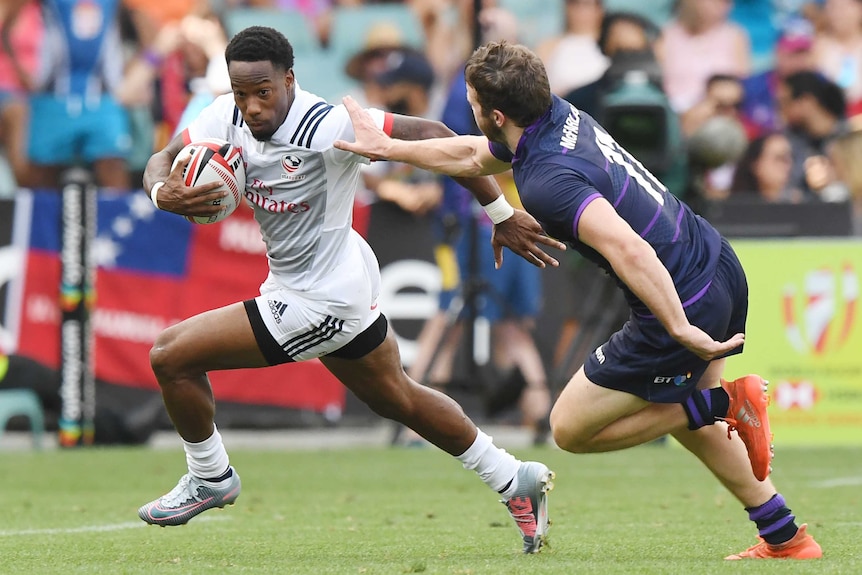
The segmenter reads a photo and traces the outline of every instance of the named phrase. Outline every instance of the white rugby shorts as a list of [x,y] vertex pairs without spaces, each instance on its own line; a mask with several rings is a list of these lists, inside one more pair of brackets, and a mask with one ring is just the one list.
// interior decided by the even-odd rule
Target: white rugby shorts
[[378,261],[370,247],[360,235],[353,233],[342,260],[334,265],[328,277],[317,283],[312,290],[293,290],[271,272],[261,287],[261,295],[254,299],[262,324],[269,336],[260,332],[261,326],[249,312],[256,338],[269,362],[273,364],[318,358],[340,349],[372,325],[380,316],[378,301],[381,280]]

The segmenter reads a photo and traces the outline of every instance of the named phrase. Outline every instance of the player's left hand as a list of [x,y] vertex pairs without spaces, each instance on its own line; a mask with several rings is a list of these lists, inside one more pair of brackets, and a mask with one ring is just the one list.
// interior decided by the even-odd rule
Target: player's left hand
[[539,244],[541,244],[563,250],[567,249],[565,244],[547,236],[536,219],[525,211],[516,209],[511,217],[494,226],[491,242],[494,252],[495,266],[498,270],[502,266],[503,258],[502,247],[507,247],[513,252],[539,268],[543,268],[547,265],[558,266],[559,262],[544,251]]
[[689,325],[684,332],[676,337],[679,342],[702,359],[709,361],[721,356],[744,344],[745,337],[743,333],[737,333],[728,340],[723,342],[716,341],[709,335],[699,328],[693,325]]

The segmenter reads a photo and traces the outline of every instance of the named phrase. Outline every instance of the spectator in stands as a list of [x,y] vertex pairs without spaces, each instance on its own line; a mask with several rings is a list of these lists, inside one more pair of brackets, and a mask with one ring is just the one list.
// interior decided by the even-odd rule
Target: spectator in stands
[[752,136],[770,132],[781,128],[782,124],[777,107],[777,88],[781,80],[797,72],[815,70],[815,62],[813,50],[814,40],[814,29],[809,21],[801,18],[788,20],[775,46],[774,57],[774,65],[771,69],[748,77],[743,81],[744,93],[742,112]]
[[802,200],[801,191],[790,186],[790,179],[793,160],[790,142],[782,132],[772,132],[753,138],[736,166],[730,188],[731,197],[745,197],[758,198],[767,203],[796,203]]
[[380,106],[384,104],[380,85],[376,80],[379,75],[388,69],[387,58],[394,53],[417,52],[413,49],[408,47],[404,41],[402,32],[393,24],[388,22],[380,22],[369,29],[366,35],[363,49],[348,60],[345,66],[345,73],[353,79],[359,81],[363,93],[357,98],[366,105]]
[[196,64],[188,67],[188,80],[190,97],[174,133],[178,133],[183,129],[208,105],[218,96],[232,91],[226,62],[223,55],[228,42],[227,35],[218,19],[211,17],[206,18],[190,15],[181,20],[181,29],[183,40],[183,49],[187,60]]
[[[121,103],[129,109],[132,119],[138,119],[145,107],[150,107],[147,119],[155,136],[151,145],[145,151],[144,165],[153,149],[161,148],[169,140],[181,118],[190,96],[188,81],[189,65],[186,52],[182,49],[185,43],[180,29],[182,20],[188,16],[203,18],[208,14],[205,5],[179,16],[161,16],[146,6],[130,8],[124,6],[121,13],[127,55],[132,55],[128,62],[126,77],[118,91]],[[140,134],[135,134],[138,139],[135,143],[135,156],[141,155]],[[196,0],[195,7],[200,6],[206,0]]]
[[836,180],[845,186],[853,202],[854,218],[854,236],[862,237],[862,164],[859,160],[862,155],[862,131],[854,130],[836,138],[829,150],[829,155],[833,168],[833,173]]
[[731,10],[728,17],[730,21],[740,26],[745,32],[750,41],[750,50],[752,66],[752,70],[760,72],[771,64],[776,43],[782,28],[784,14],[778,4],[786,4],[794,0],[728,0]]
[[599,115],[600,102],[603,95],[617,83],[625,72],[635,68],[647,71],[652,82],[661,85],[661,72],[655,57],[654,48],[657,31],[654,25],[639,15],[625,12],[606,13],[602,21],[598,42],[599,51],[610,60],[608,68],[598,80],[570,91],[562,97],[578,108],[595,117]]
[[801,189],[805,200],[818,199],[817,190],[822,188],[825,182],[822,176],[824,163],[828,146],[834,139],[847,131],[845,119],[846,101],[842,88],[816,72],[799,72],[784,79],[780,84],[778,90],[779,107],[786,126],[785,133],[791,144],[793,155],[793,165],[790,182],[790,187]]
[[664,86],[673,107],[679,113],[685,112],[703,98],[707,79],[716,74],[726,74],[741,77],[749,76],[751,69],[749,40],[745,31],[728,20],[731,2],[724,0],[678,0],[675,17],[663,27],[659,55],[663,71]]
[[[545,368],[532,333],[541,308],[542,290],[540,270],[526,262],[508,261],[500,270],[496,270],[491,252],[484,248],[491,242],[492,225],[485,215],[474,213],[470,192],[448,177],[443,179],[442,203],[436,214],[440,243],[435,250],[443,279],[438,312],[427,321],[419,337],[419,352],[409,372],[412,378],[442,389],[454,377],[454,361],[458,348],[463,342],[463,320],[470,316],[486,318],[491,324],[493,380],[504,382],[496,386],[487,381],[486,404],[491,416],[517,403],[523,425],[532,432],[535,444],[545,443],[548,430],[547,416],[550,408],[550,395]],[[466,94],[466,84],[463,68],[451,83],[441,120],[458,134],[479,134]],[[484,40],[516,40],[518,30],[512,14],[492,5],[478,14]],[[510,203],[520,204],[511,174],[507,173],[497,178]],[[457,296],[466,304],[452,330],[446,332]],[[470,382],[474,387],[483,382]]]
[[146,106],[152,105],[160,96],[157,85],[162,63],[172,54],[179,49],[183,42],[183,34],[179,21],[164,23],[150,42],[139,47],[136,54],[127,64],[125,73],[116,93],[118,101],[125,107]]
[[124,60],[117,16],[120,0],[91,0],[84,2],[69,0],[44,0],[46,32],[43,56],[43,68],[37,82],[40,90],[32,97],[29,145],[29,155],[34,166],[34,186],[56,188],[60,187],[63,170],[80,162],[93,170],[97,186],[128,191],[132,185],[126,159],[132,147],[127,112],[113,96],[122,79]]
[[38,0],[8,0],[0,5],[0,72],[0,148],[11,169],[11,177],[1,184],[8,189],[0,190],[0,194],[10,195],[17,184],[28,185],[30,171],[27,153],[28,117],[27,93],[32,87],[33,79],[31,75],[38,67],[38,55],[43,33],[43,24]]
[[697,103],[682,114],[681,118],[683,133],[690,138],[709,119],[718,116],[723,116],[735,119],[742,123],[743,119],[740,113],[745,96],[744,85],[741,79],[735,76],[726,74],[714,74],[707,79],[703,96]]
[[141,40],[144,45],[149,44],[162,26],[169,23],[179,21],[189,14],[204,15],[210,11],[210,2],[206,0],[122,0],[124,7],[134,13],[138,13],[145,17],[150,25],[149,31],[141,30]]
[[737,76],[717,74],[707,80],[704,97],[682,115],[682,128],[687,140],[696,194],[703,200],[723,199],[729,193],[735,165],[747,146],[748,135],[740,111],[744,97],[743,84]]
[[[378,87],[382,106],[389,112],[421,117],[429,117],[430,92],[434,82],[434,73],[428,60],[422,53],[412,50],[397,50],[389,53],[383,64],[388,67],[378,73],[373,81]],[[440,200],[442,193],[437,177],[432,173],[403,164],[387,162],[380,162],[363,169],[363,176],[367,188],[375,193],[381,200],[393,202],[407,212],[423,216],[436,207]]]
[[818,32],[814,47],[814,55],[817,67],[824,75],[843,89],[849,106],[862,108],[862,0],[825,0],[822,13],[822,29]]
[[[439,85],[447,85],[458,71],[473,49],[474,36],[472,30],[475,17],[475,2],[468,0],[410,0],[409,3],[415,12],[422,26],[426,40],[425,53],[432,65]],[[483,7],[480,13],[480,18],[485,18],[482,14],[487,14],[496,9],[497,0],[482,0]]]
[[788,22],[801,18],[808,21],[817,27],[821,18],[823,0],[781,0],[777,2],[771,2],[773,14],[773,18],[777,23],[780,29],[784,29]]
[[182,79],[187,88],[187,97],[180,118],[172,128],[171,134],[177,134],[208,105],[218,96],[232,91],[223,51],[227,45],[227,35],[218,19],[212,16],[206,17],[190,14],[178,21],[168,22],[161,27],[149,46],[142,48],[130,63],[118,93],[119,101],[126,106],[150,106],[157,103],[152,100],[160,96],[159,85],[161,68],[164,62],[175,55],[179,56],[183,63],[184,74]]
[[565,0],[565,30],[563,34],[549,39],[539,45],[535,53],[541,58],[547,69],[551,89],[553,93],[562,96],[574,89],[591,83],[599,79],[609,66],[608,58],[600,51],[598,43],[604,11],[602,0]]

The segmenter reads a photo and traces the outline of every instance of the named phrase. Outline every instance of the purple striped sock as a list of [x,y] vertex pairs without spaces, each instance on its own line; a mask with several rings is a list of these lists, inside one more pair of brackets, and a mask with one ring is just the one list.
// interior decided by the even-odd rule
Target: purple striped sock
[[708,410],[711,414],[712,408],[712,394],[710,389],[700,391],[705,401]]
[[766,518],[786,505],[786,502],[781,494],[776,494],[768,501],[760,506],[746,509],[748,512],[750,520],[755,522]]
[[[795,533],[795,517],[787,506],[782,494],[776,494],[768,501],[759,507],[747,508],[750,520],[755,521],[760,536],[769,542],[776,543],[785,541]],[[779,534],[778,541],[772,541],[774,534]],[[786,528],[787,533],[778,533]]]
[[696,390],[692,395],[687,398],[684,404],[686,413],[689,415],[690,423],[689,429],[698,429],[708,424],[708,422],[704,420],[697,403],[695,399],[695,395],[698,394],[702,397],[706,397],[707,406],[710,404],[709,393],[705,394]]

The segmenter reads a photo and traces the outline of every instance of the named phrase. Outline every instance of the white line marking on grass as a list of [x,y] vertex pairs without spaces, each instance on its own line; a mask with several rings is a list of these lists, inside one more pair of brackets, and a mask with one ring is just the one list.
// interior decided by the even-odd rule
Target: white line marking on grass
[[[84,526],[78,527],[14,530],[0,531],[0,537],[26,536],[35,535],[72,534],[91,532],[108,532],[149,526],[141,520],[137,522],[128,522],[112,524]],[[222,521],[229,520],[229,517],[209,516],[196,519],[196,522],[211,521]]]
[[862,485],[862,476],[855,476],[851,477],[835,478],[811,483],[812,487],[825,489],[829,488]]

